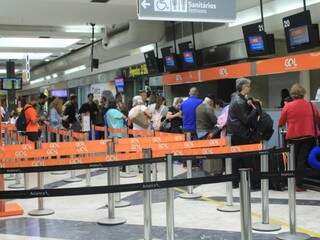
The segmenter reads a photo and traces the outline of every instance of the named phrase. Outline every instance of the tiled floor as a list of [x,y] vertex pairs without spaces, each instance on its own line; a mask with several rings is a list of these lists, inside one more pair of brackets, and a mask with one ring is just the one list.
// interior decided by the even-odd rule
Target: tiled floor
[[[55,210],[55,214],[44,217],[29,217],[27,212],[35,208],[38,200],[34,199],[20,200],[14,201],[21,204],[26,212],[25,216],[5,219],[0,220],[0,240],[37,240],[41,239],[48,240],[103,240],[134,240],[143,238],[143,196],[141,192],[123,193],[122,198],[133,203],[130,207],[116,209],[116,215],[127,218],[127,224],[110,227],[98,225],[96,221],[107,216],[107,210],[105,206],[107,202],[107,195],[101,195],[49,198],[45,199],[45,206]],[[223,204],[225,192],[225,183],[198,186],[195,190],[203,195],[202,199],[194,200],[184,200],[178,197],[184,189],[176,189],[175,196],[175,240],[240,240],[240,213],[222,213],[215,209]],[[313,235],[316,239],[320,239],[320,193],[312,191],[297,194],[297,218],[298,230]],[[153,237],[160,239],[166,239],[165,190],[155,190],[152,195],[153,203],[152,207],[153,221]],[[280,192],[270,191],[270,222],[282,224],[282,231],[288,231],[288,217],[287,192]],[[84,186],[86,182],[67,184],[63,180],[69,175],[53,175],[45,173],[47,187],[75,187]],[[252,222],[259,221],[261,209],[260,192],[252,192]],[[107,173],[102,171],[92,171],[92,185],[105,185],[107,181]],[[254,239],[265,240],[276,239],[274,233],[264,234],[254,232]],[[121,183],[141,182],[142,176],[129,179],[122,178]],[[185,170],[179,165],[175,165],[175,175],[183,175]],[[164,179],[164,165],[159,165],[159,179]],[[35,187],[36,175],[30,174],[30,187]],[[235,205],[239,200],[239,191],[234,189]],[[83,174],[83,171],[77,171],[77,175]],[[202,171],[194,174],[203,175]]]

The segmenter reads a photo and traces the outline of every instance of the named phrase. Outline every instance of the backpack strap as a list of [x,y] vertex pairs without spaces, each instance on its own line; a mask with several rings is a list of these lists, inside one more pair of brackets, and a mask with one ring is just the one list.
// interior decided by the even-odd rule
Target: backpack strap
[[313,120],[314,130],[316,145],[319,145],[318,136],[317,125],[315,113],[314,108],[312,102],[310,102],[311,110],[312,110]]

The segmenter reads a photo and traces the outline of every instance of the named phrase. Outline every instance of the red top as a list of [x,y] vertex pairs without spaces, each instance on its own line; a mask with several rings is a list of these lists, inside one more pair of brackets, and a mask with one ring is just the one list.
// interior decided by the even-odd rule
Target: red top
[[[284,108],[282,109],[281,116],[279,120],[279,127],[283,126],[287,124],[288,131],[287,129],[286,139],[296,139],[306,137],[310,137],[315,136],[314,121],[312,110],[310,102],[303,99],[297,99],[293,101],[285,104]],[[314,113],[315,113],[316,123],[319,127],[320,122],[320,115],[318,110],[316,106],[312,104]],[[317,135],[320,136],[320,131],[318,126],[317,129]]]

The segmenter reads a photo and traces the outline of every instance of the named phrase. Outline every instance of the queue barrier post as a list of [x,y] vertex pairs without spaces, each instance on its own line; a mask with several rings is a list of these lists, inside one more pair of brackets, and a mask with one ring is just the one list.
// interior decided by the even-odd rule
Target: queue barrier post
[[241,240],[252,240],[252,228],[251,209],[251,196],[250,189],[251,191],[250,180],[250,169],[239,169],[240,173],[240,201],[241,229]]
[[[54,133],[50,130],[52,129],[48,127],[48,142],[53,142],[54,138],[52,137],[53,135],[51,134],[55,134],[55,142],[60,142],[60,135],[58,130],[56,133]],[[53,175],[64,175],[68,172],[64,171],[55,171],[50,173]]]
[[[110,226],[111,225],[118,225],[126,223],[126,219],[125,218],[115,217],[115,193],[109,193],[108,196],[108,217],[102,219],[98,221],[98,224]],[[115,179],[116,171],[115,167],[110,167],[108,170],[108,184],[109,186],[116,185]],[[115,151],[113,142],[107,142],[107,152],[110,156],[114,155]]]
[[[220,207],[217,208],[218,211],[225,212],[239,212],[240,210],[239,206],[238,205],[234,205],[233,200],[233,186],[232,181],[230,182],[226,182],[226,202],[224,206]],[[232,158],[226,158],[225,161],[225,173],[228,174],[232,174]],[[229,134],[226,139],[227,146],[231,146],[231,137]]]
[[[166,218],[167,232],[166,230],[167,236],[167,240],[173,240],[175,239],[174,230],[174,188],[168,188],[167,190],[166,209]],[[173,172],[173,158],[172,154],[170,154],[166,156],[166,179],[167,181],[172,180],[174,175]]]
[[[261,179],[261,189],[262,217],[262,222],[255,223],[253,226],[253,230],[257,231],[268,232],[277,231],[281,230],[281,226],[276,224],[270,224],[269,221],[269,179]],[[261,155],[260,159],[261,163],[261,172],[269,172],[269,155]],[[267,141],[263,141],[262,144],[263,150],[267,150]]]
[[[8,185],[8,188],[13,189],[21,189],[25,188],[25,184],[21,182],[23,181],[21,181],[22,179],[22,174],[15,174],[15,178],[14,179],[15,181],[16,182],[10,185]],[[24,174],[25,177],[28,174]],[[26,178],[27,177],[23,178],[26,179]]]
[[[288,232],[278,234],[276,237],[281,240],[306,240],[312,238],[308,235],[303,233],[298,233],[296,230],[296,179],[294,178],[288,178],[288,183],[289,205],[289,221],[290,231]],[[294,146],[292,143],[290,146],[289,144],[290,150],[290,152],[288,162],[288,170],[291,171],[295,171],[295,155]]]
[[[4,131],[5,137],[5,142],[4,140],[5,145],[9,145],[12,144],[12,140],[10,136],[9,135],[8,130],[9,129],[5,128],[5,133]],[[16,178],[14,174],[6,174],[5,179],[3,180],[8,181],[16,180]]]
[[[194,192],[193,186],[188,186],[187,188],[187,192],[185,193],[180,194],[179,197],[183,199],[194,199],[201,198],[201,194],[197,193]],[[187,178],[190,179],[192,178],[192,160],[187,160]],[[191,133],[189,132],[187,133],[186,134],[186,139],[187,141],[191,141]]]
[[[82,181],[82,179],[78,177],[76,177],[76,173],[75,170],[71,170],[70,173],[71,177],[70,175],[70,178],[64,179],[64,181],[69,183],[80,182]],[[68,140],[70,141],[73,141],[72,132],[70,129],[68,136]]]
[[[119,192],[120,193],[115,193],[115,208],[119,208],[126,207],[131,205],[131,202],[127,201],[125,201],[121,200],[121,193]],[[115,170],[114,177],[114,181],[116,185],[120,185],[120,167],[114,167],[114,172]],[[113,149],[115,149],[115,145],[117,142],[117,138],[114,138],[112,139]],[[107,205],[108,207],[108,204]]]
[[[130,166],[126,165],[128,166],[125,166],[125,172],[121,171],[120,173],[120,177],[123,178],[132,178],[137,177],[137,173],[134,173],[136,172],[129,170],[131,169]],[[125,134],[126,137],[129,137],[128,127],[127,130]]]
[[[86,172],[86,186],[91,186],[91,169],[89,168],[85,170]],[[85,133],[86,138],[89,142],[89,137],[90,139],[89,134],[91,133]],[[92,138],[92,140],[96,139],[94,138],[96,137]],[[94,126],[93,124],[93,128],[94,130]],[[95,131],[93,130],[92,130],[93,132]]]
[[[147,190],[143,192],[144,198],[144,240],[152,240],[152,194],[151,190]],[[151,182],[151,165],[149,164],[144,164],[143,167],[143,181],[144,183]],[[143,149],[143,156],[145,159],[149,159],[152,157],[152,153],[151,149]]]
[[[29,212],[28,214],[31,216],[43,216],[50,215],[54,214],[54,210],[49,209],[45,209],[44,206],[44,199],[43,197],[39,197],[38,200],[38,208]],[[44,174],[43,172],[39,172],[38,174],[37,172],[38,184],[38,189],[44,189]],[[36,149],[40,149],[41,147],[41,141],[38,141],[36,144]]]

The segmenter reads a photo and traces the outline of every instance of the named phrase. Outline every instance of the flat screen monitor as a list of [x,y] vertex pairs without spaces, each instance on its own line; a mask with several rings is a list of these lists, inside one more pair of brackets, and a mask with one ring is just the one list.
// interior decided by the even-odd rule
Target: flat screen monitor
[[195,63],[194,52],[191,50],[186,50],[188,51],[184,51],[183,54],[183,62],[186,64],[190,65],[194,65]]
[[14,78],[13,81],[13,88],[14,90],[18,90],[22,89],[22,78]]
[[2,90],[20,90],[22,87],[22,79],[20,78],[1,78],[1,86]]
[[60,89],[58,90],[52,90],[51,95],[55,97],[68,97],[68,90],[66,89]]
[[153,74],[158,74],[160,71],[159,61],[155,54],[153,50],[145,53],[144,52],[145,61],[148,69],[148,73],[152,75]]
[[12,90],[13,88],[13,82],[11,78],[2,78],[2,89],[5,90]]
[[298,46],[300,45],[309,43],[310,41],[308,27],[308,25],[305,25],[301,26],[289,29],[288,31],[289,35],[289,41],[291,46],[293,47]]
[[118,92],[124,92],[124,79],[122,78],[116,78],[115,81],[115,85]]
[[264,40],[262,35],[250,35],[252,36],[248,36],[248,38],[249,48],[251,52],[263,52],[265,49],[265,45]]
[[164,65],[167,72],[169,71],[173,71],[177,70],[176,59],[175,55],[173,54],[171,54],[164,57]]

